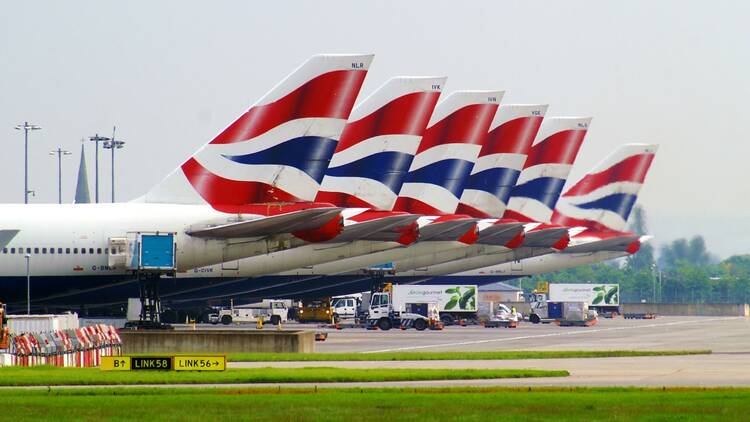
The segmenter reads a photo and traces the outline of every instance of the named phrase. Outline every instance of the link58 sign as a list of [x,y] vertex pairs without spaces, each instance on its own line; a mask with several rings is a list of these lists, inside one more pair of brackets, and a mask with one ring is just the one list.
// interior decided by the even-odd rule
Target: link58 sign
[[199,355],[197,356],[140,356],[136,357],[126,356],[105,356],[101,358],[100,370],[106,371],[158,370],[193,371],[222,371],[226,370],[226,356],[222,355]]

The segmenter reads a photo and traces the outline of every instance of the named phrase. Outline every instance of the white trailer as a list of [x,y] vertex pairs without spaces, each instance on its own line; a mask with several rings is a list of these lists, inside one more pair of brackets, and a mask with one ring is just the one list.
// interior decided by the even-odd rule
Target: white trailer
[[619,284],[590,283],[557,283],[555,284],[549,284],[549,302],[585,302],[592,308],[601,312],[619,312]]
[[420,303],[436,303],[441,321],[446,325],[450,325],[459,319],[477,320],[478,316],[477,297],[477,285],[395,285],[392,287],[393,293],[393,303],[394,309],[406,309],[409,304]]

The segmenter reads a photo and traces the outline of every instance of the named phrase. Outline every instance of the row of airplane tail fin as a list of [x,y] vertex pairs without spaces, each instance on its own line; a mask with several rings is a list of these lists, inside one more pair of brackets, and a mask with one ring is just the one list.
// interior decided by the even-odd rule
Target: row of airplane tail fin
[[317,55],[309,59],[137,201],[153,203],[208,204],[221,212],[241,212],[243,205],[285,203],[312,207],[329,206],[361,210],[344,214],[344,218],[360,223],[374,219],[391,218],[391,236],[380,234],[382,240],[395,240],[407,245],[416,239],[415,218],[404,217],[410,215],[541,223],[535,230],[581,227],[595,232],[625,231],[626,222],[658,147],[650,144],[626,144],[612,153],[566,192],[562,192],[592,120],[588,117],[547,117],[547,104],[501,104],[504,91],[454,91],[439,102],[446,77],[394,77],[354,106],[374,56],[370,55]]

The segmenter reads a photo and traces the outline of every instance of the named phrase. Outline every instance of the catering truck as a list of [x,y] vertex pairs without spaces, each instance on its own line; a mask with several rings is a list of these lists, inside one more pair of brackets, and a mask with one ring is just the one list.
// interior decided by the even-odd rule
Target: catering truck
[[419,330],[426,328],[438,320],[445,325],[449,325],[460,319],[477,320],[477,285],[460,285],[456,286],[440,285],[393,285],[387,284],[383,290],[372,294],[367,318],[369,325],[376,325],[381,329],[387,330],[394,326],[402,326],[402,319]]
[[549,296],[548,300],[551,302],[583,302],[588,304],[590,309],[596,310],[599,314],[615,312],[619,314],[619,284],[587,283],[574,283],[569,284],[563,283],[549,284]]
[[579,319],[586,321],[596,319],[599,313],[608,313],[619,312],[619,285],[615,284],[554,284],[542,283],[527,297],[530,306],[529,321],[533,323],[545,323],[555,321],[575,321]]

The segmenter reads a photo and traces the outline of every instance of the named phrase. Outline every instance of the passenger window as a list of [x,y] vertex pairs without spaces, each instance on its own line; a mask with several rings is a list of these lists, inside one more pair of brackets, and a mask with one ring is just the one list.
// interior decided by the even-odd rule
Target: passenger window
[[73,248],[73,253],[76,254],[78,253],[78,248]]
[[100,254],[102,253],[102,249],[101,248],[97,248],[97,252],[95,253]]
[[81,254],[86,254],[86,248],[81,248]]
[[89,248],[89,252],[90,254],[94,254],[94,250],[93,248]]
[[66,248],[65,251],[66,254],[70,254],[70,250],[71,252],[70,248]]
[[47,252],[47,248],[42,248],[42,254],[46,254]]
[[50,254],[54,254],[55,252],[55,248],[50,248]]
[[63,253],[63,248],[58,248],[58,252],[56,253],[61,254]]
[[39,253],[39,248],[37,247],[38,248],[34,248],[34,253],[37,254]]
[[16,252],[15,248],[11,248],[11,254],[14,254]]
[[7,248],[3,248],[3,254],[7,254],[7,250],[8,252]]
[[113,255],[116,253],[115,248],[111,248],[110,250],[110,254],[114,254]]

